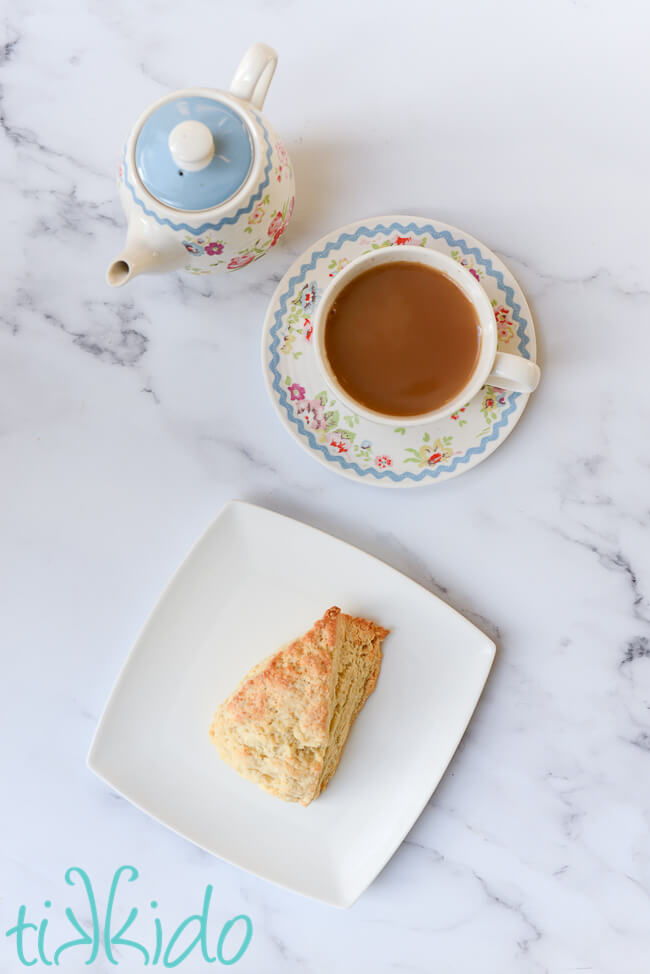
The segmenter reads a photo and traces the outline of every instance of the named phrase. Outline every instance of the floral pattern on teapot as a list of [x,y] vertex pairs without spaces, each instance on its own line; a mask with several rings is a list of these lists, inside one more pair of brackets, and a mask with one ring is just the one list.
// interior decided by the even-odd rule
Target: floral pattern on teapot
[[251,235],[249,244],[233,254],[227,250],[226,240],[209,232],[198,237],[186,236],[183,242],[185,249],[194,260],[205,257],[217,258],[210,261],[208,267],[190,262],[184,268],[194,274],[206,274],[219,265],[226,264],[225,270],[231,271],[246,266],[262,256],[276,244],[287,228],[293,213],[295,199],[293,195],[279,210],[270,209],[270,195],[267,193],[249,216],[244,232]]
[[[230,271],[244,267],[263,256],[270,248],[274,247],[285,232],[292,217],[295,203],[293,170],[285,147],[279,139],[271,140],[265,127],[267,150],[267,162],[264,179],[252,197],[248,212],[239,212],[235,224],[224,221],[215,225],[203,224],[194,231],[188,225],[170,225],[170,229],[177,231],[179,246],[184,248],[187,262],[183,264],[184,269],[196,275],[208,274],[216,269]],[[129,179],[126,161],[122,160],[119,167],[119,183],[141,205],[135,195]],[[147,214],[157,219],[156,215],[146,210]]]

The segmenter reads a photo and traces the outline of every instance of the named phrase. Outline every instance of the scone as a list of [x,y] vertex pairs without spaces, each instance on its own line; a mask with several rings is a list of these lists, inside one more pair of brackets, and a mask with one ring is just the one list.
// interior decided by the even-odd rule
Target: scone
[[381,644],[389,631],[366,619],[350,617],[334,606],[304,635],[254,667],[234,692],[216,711],[210,729],[210,735],[222,759],[241,775],[279,798],[307,805],[323,791],[336,770],[352,724],[376,685],[382,659]]

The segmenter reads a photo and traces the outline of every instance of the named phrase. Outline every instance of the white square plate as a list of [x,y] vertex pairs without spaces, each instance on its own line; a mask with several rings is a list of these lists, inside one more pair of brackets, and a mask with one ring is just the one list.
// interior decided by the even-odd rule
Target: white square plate
[[[463,734],[486,681],[496,651],[492,641],[434,595],[373,557],[307,525],[257,507],[235,501],[225,507],[190,553],[166,589],[126,661],[100,721],[88,758],[89,767],[129,800],[156,819],[217,856],[294,891],[340,907],[350,906],[375,878],[417,818],[443,774]],[[306,808],[277,800],[243,779],[221,761],[207,734],[213,712],[255,663],[307,629],[333,604],[390,628],[378,684],[354,726],[338,770],[324,794]]]

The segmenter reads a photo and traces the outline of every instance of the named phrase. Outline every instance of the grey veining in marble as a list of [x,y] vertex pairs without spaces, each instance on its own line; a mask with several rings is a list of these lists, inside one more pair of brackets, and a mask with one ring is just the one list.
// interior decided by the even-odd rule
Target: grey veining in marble
[[[83,863],[104,899],[115,868],[130,861],[140,869],[139,906],[155,897],[168,924],[198,908],[206,883],[214,884],[214,917],[248,913],[255,924],[251,947],[236,969],[252,972],[333,971],[554,974],[571,971],[642,974],[650,956],[650,360],[650,128],[649,10],[641,0],[465,3],[309,2],[158,4],[8,1],[0,25],[0,188],[3,238],[0,283],[0,605],[1,632],[0,973],[17,970],[7,931],[19,905],[65,904],[64,869]],[[125,655],[171,572],[222,504],[238,496],[313,523],[381,557],[446,600],[498,641],[497,662],[473,721],[443,781],[393,859],[351,911],[340,913],[279,890],[199,851],[122,800],[86,771],[85,758],[94,726]],[[418,491],[377,491],[346,482],[314,463],[287,436],[269,406],[259,365],[259,338],[265,307],[285,268],[315,239],[338,224],[385,212],[414,212],[465,228],[503,256],[529,296],[537,327],[542,383],[515,432],[492,457],[465,477]],[[120,146],[134,120],[150,102],[176,86],[227,86],[242,53],[256,39],[275,45],[281,58],[265,108],[296,163],[297,210],[287,238],[263,260],[235,275],[195,279],[180,273],[137,279],[118,292],[104,286],[104,272],[125,234],[114,181]]]

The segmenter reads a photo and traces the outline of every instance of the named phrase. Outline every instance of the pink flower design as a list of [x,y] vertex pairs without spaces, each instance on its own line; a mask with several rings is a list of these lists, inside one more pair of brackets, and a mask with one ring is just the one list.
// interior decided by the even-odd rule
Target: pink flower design
[[504,323],[508,322],[510,313],[508,309],[503,306],[500,306],[494,309],[495,319],[500,323]]
[[305,396],[305,388],[301,386],[295,382],[288,387],[289,394],[290,392],[291,401],[302,401]]
[[225,245],[221,242],[211,242],[205,246],[205,253],[211,256],[220,255],[223,251]]
[[383,455],[375,458],[375,462],[376,466],[380,469],[384,469],[388,467],[392,466],[392,460],[388,455]]
[[255,254],[241,254],[243,255],[236,256],[231,259],[227,266],[228,269],[238,269],[252,262],[255,258]]
[[267,232],[269,236],[274,236],[282,226],[283,224],[282,212],[278,211],[272,220],[268,228]]
[[273,236],[271,246],[275,246],[281,235],[285,232],[293,213],[295,198],[292,197],[287,210],[286,218],[283,219],[281,211],[278,211],[270,224],[267,232],[269,236]]
[[279,162],[283,165],[287,164],[288,160],[287,152],[284,146],[281,142],[276,142],[276,151],[278,158]]
[[480,274],[475,267],[470,266],[473,258],[465,256],[466,257],[459,258],[459,263],[467,269],[472,275],[476,280],[480,282]]
[[312,400],[303,400],[297,408],[297,415],[302,416],[306,425],[314,430],[325,429],[326,424],[322,402],[318,399]]
[[270,246],[275,246],[278,241],[287,228],[288,222],[287,220],[276,233]]

